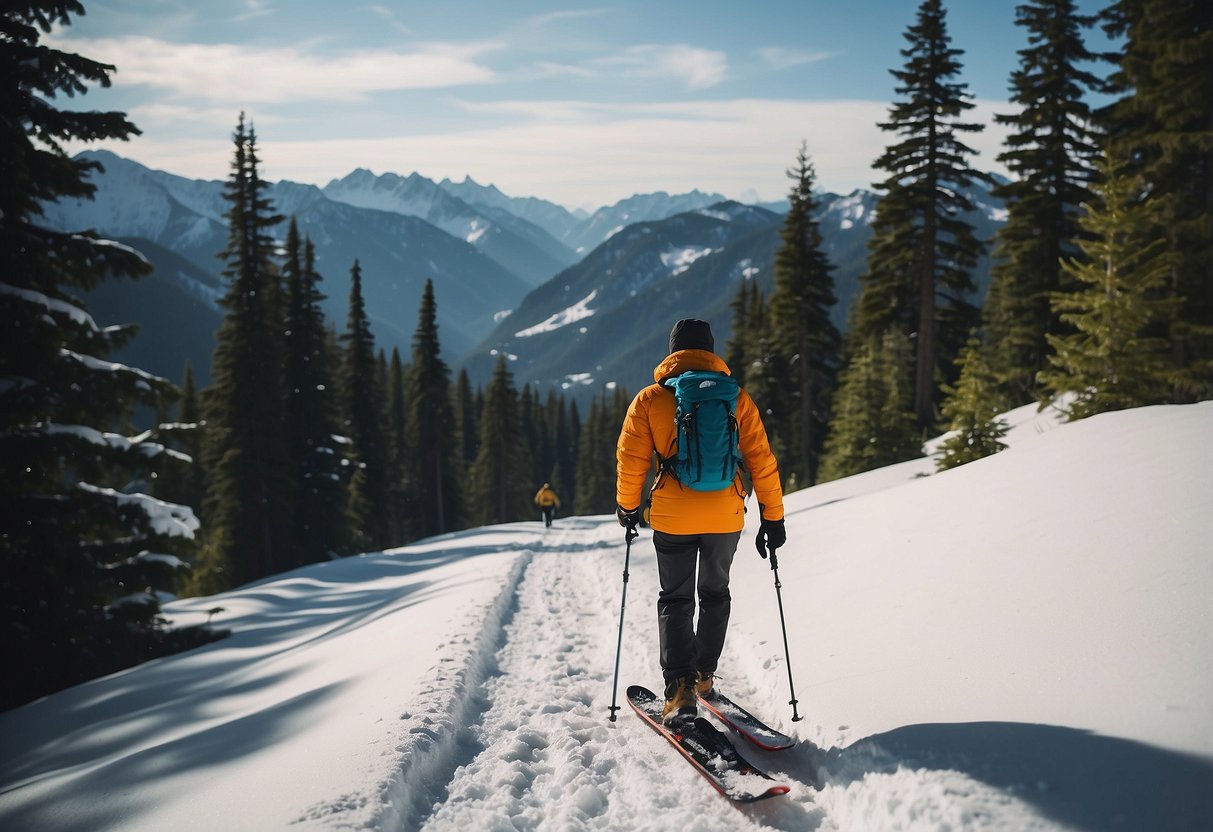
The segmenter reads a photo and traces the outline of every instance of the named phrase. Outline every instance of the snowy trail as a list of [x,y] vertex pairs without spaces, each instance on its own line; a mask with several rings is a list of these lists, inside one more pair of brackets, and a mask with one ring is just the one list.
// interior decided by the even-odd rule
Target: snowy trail
[[[475,698],[482,710],[462,738],[452,771],[434,771],[430,787],[431,808],[402,813],[384,828],[461,829],[640,829],[675,819],[679,828],[731,830],[819,828],[820,812],[812,803],[813,756],[811,747],[769,754],[738,743],[743,754],[793,786],[792,795],[742,809],[724,800],[624,705],[615,724],[608,717],[623,567],[622,533],[612,522],[573,518],[555,526],[523,571],[504,628],[503,642]],[[633,544],[619,696],[629,681],[658,684],[654,606],[657,575],[648,537]],[[744,678],[729,678],[730,689],[743,698],[755,690]],[[740,667],[736,657],[726,653],[725,662]]]

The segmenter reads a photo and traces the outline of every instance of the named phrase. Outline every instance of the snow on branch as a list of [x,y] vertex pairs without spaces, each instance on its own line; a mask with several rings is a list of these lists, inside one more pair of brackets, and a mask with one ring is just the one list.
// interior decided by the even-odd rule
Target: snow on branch
[[76,486],[84,491],[111,499],[121,506],[132,506],[142,511],[148,519],[152,530],[157,534],[170,537],[181,537],[192,540],[201,524],[190,507],[162,501],[141,493],[127,494],[108,488],[98,487],[81,481]]
[[0,282],[0,294],[5,294],[17,297],[30,303],[40,306],[53,313],[58,313],[95,332],[100,330],[92,316],[84,309],[66,301],[55,299],[37,291],[19,288],[6,283]]
[[124,364],[106,361],[92,356],[79,353],[66,349],[61,349],[60,354],[64,357],[77,362],[89,369],[98,371],[132,375],[142,384],[149,388],[153,385],[166,385],[171,384],[166,379],[147,372]]
[[111,570],[129,566],[136,566],[144,564],[158,564],[163,565],[173,570],[187,570],[191,568],[189,563],[172,554],[154,553],[147,550],[143,550],[137,554],[120,562],[104,565],[104,568]]
[[192,457],[186,454],[149,440],[154,432],[150,430],[132,437],[128,437],[113,433],[103,432],[89,426],[48,423],[37,423],[32,428],[33,432],[49,435],[64,435],[73,436],[91,444],[126,452],[135,451],[144,457],[150,459],[163,455],[187,463],[192,462]]
[[115,253],[133,257],[149,268],[153,265],[143,253],[136,249],[116,241],[104,238],[87,236],[82,234],[73,234],[68,238],[74,242],[84,243],[105,253]]

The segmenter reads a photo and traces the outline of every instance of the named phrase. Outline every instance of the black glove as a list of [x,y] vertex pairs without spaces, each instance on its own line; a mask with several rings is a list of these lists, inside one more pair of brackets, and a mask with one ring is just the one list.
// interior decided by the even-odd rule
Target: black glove
[[639,506],[633,509],[629,510],[617,505],[616,515],[620,525],[630,529],[634,529],[639,525],[641,518],[641,512]]
[[784,545],[786,541],[786,533],[784,519],[772,520],[762,519],[760,523],[760,529],[756,537],[756,547],[761,557],[766,559],[768,548],[773,551]]

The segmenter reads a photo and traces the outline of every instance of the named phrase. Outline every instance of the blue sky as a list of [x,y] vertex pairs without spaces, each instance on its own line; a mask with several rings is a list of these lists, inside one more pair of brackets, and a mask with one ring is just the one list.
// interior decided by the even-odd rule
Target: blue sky
[[[495,184],[511,196],[538,196],[572,207],[598,207],[638,192],[704,190],[744,199],[779,199],[801,140],[806,141],[822,189],[843,192],[872,184],[871,165],[891,138],[877,128],[894,96],[891,68],[901,67],[904,30],[914,21],[918,0],[749,0],[654,0],[593,3],[466,0],[418,3],[300,0],[110,0],[86,4],[86,15],[51,36],[56,45],[118,66],[113,85],[63,106],[125,110],[144,135],[112,149],[146,164],[193,178],[223,178],[231,155],[230,133],[243,109],[257,126],[266,177],[324,184],[357,168]],[[953,45],[964,50],[962,79],[975,99],[974,121],[1009,111],[1006,83],[1027,38],[1015,21],[1013,0],[954,0],[946,5]],[[971,142],[982,153],[976,165],[993,170],[1003,131],[992,124]],[[1093,13],[1107,4],[1101,0],[1079,0],[1080,10]],[[1098,30],[1088,36],[1094,48],[1107,47]]]

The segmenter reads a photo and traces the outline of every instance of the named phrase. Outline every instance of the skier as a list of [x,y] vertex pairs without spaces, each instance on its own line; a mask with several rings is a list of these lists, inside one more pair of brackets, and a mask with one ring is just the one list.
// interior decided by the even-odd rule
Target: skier
[[[640,391],[630,405],[617,443],[617,517],[620,524],[632,530],[640,523],[643,486],[655,452],[658,456],[658,474],[651,490],[647,520],[652,529],[661,586],[657,606],[661,665],[665,684],[664,721],[697,715],[697,694],[710,698],[730,615],[729,571],[744,522],[746,494],[739,473],[721,490],[696,490],[675,477],[668,467],[677,447],[676,395],[666,383],[687,372],[707,370],[728,376],[731,370],[713,351],[714,341],[708,322],[685,318],[674,325],[669,337],[669,354],[654,370],[655,383]],[[735,405],[735,434],[742,461],[757,494],[762,524],[755,544],[763,557],[785,543],[784,510],[777,461],[771,451],[758,409],[749,395],[738,387]],[[698,623],[695,627],[695,596],[698,589]]]
[[546,527],[551,527],[555,510],[561,506],[557,495],[551,487],[546,481],[536,494],[533,501],[540,509]]

